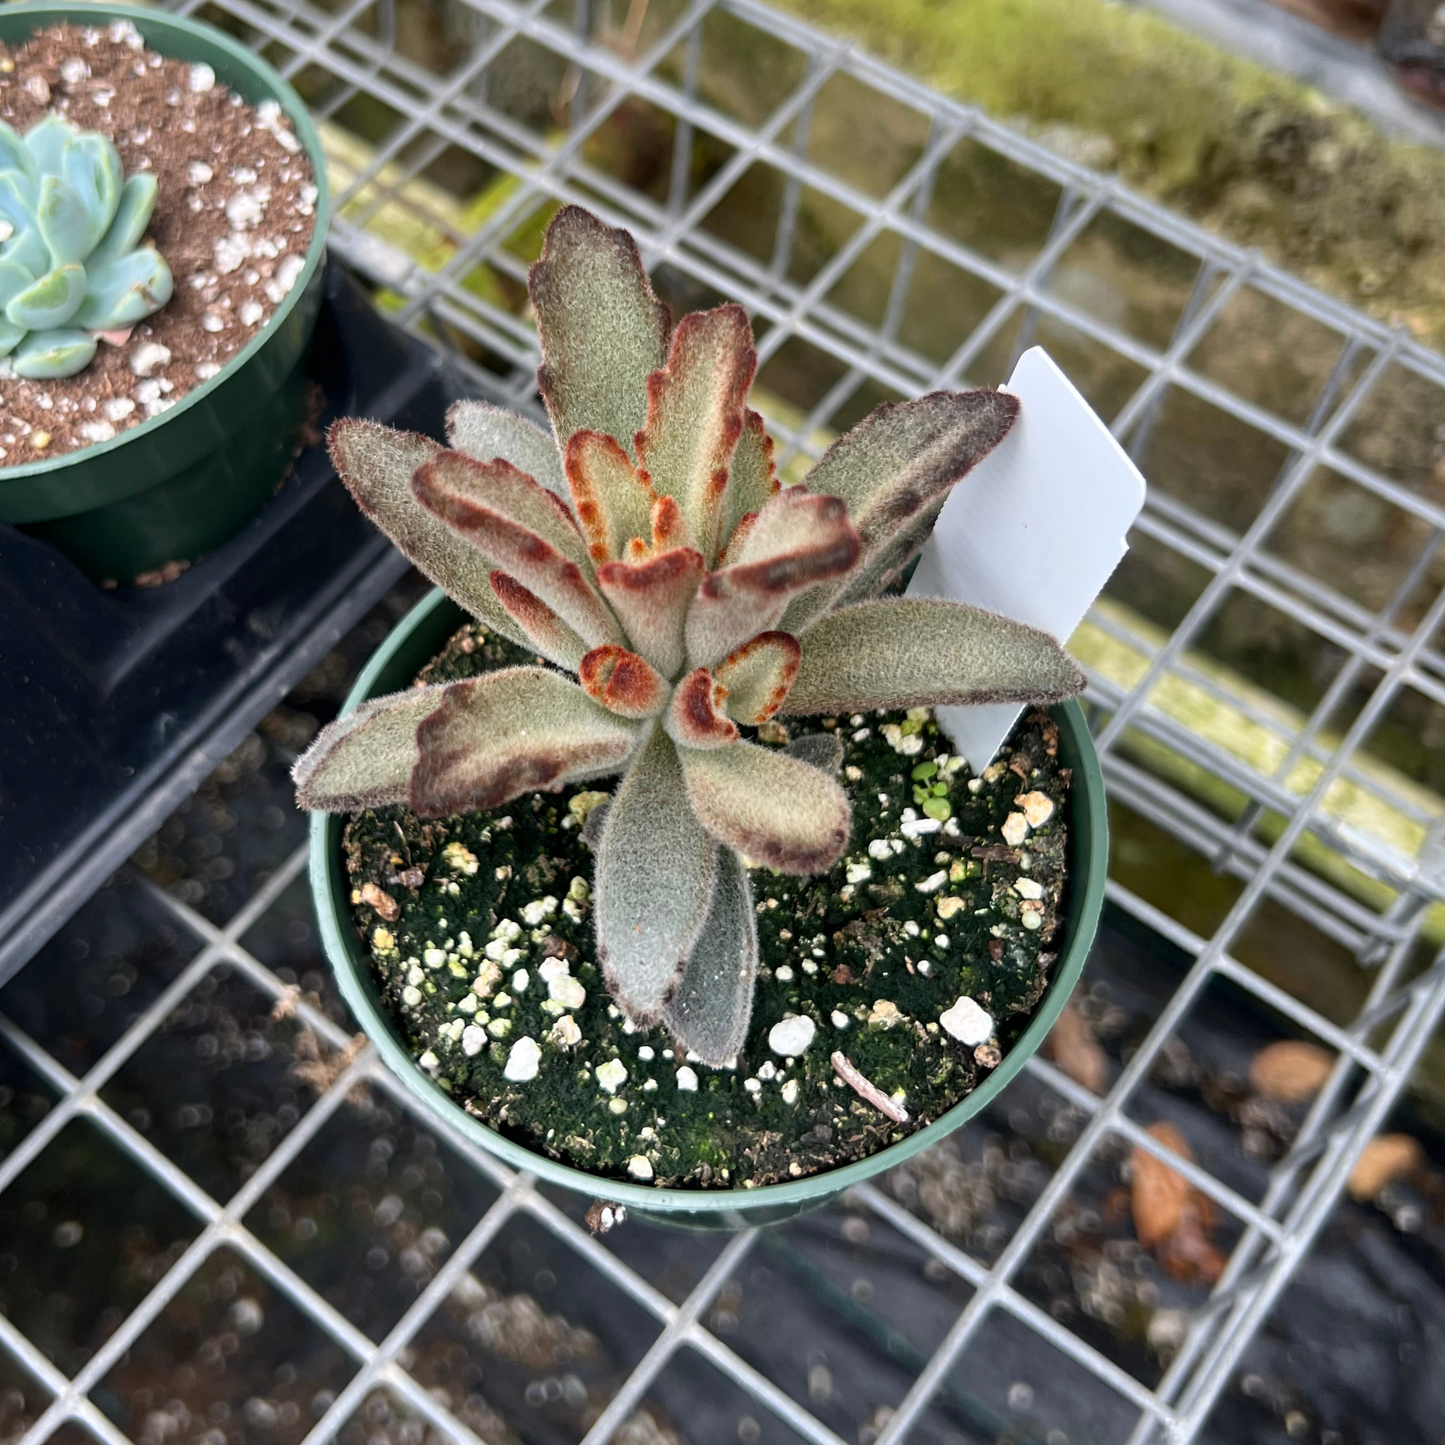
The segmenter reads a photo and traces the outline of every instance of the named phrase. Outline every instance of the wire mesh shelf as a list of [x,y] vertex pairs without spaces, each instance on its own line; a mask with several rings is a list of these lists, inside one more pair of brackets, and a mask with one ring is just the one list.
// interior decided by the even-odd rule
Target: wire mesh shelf
[[[40,1401],[10,1433],[30,1445],[77,1426],[104,1442],[250,1438],[652,1441],[715,1439],[820,1441],[989,1440],[1017,1417],[1020,1440],[1193,1441],[1336,1204],[1347,1175],[1400,1098],[1445,1009],[1445,660],[1444,358],[1048,148],[753,0],[461,0],[408,5],[407,0],[210,0],[177,6],[229,26],[283,69],[320,117],[339,196],[332,248],[392,315],[494,394],[533,409],[536,356],[523,283],[555,204],[575,199],[630,228],[675,309],[738,298],[755,317],[764,410],[794,473],[879,400],[962,384],[997,384],[1028,345],[1045,345],[1105,417],[1151,481],[1129,557],[1075,640],[1115,811],[1114,927],[1164,941],[1181,967],[1136,1008],[1150,1023],[1095,1084],[1041,1057],[1006,1096],[998,1137],[854,1194],[828,1221],[710,1241],[633,1226],[595,1238],[577,1207],[452,1138],[425,1137],[370,1049],[358,1046],[314,961],[282,723],[224,775],[1,996],[13,1127],[0,1185],[17,1233],[109,1280],[81,1208],[116,1209],[132,1253],[126,1287],[97,1284],[94,1318],[57,1323],[38,1294],[9,1293],[0,1340]],[[1179,1290],[1168,1348],[1119,1347],[1101,1327],[1121,1306],[1099,1283],[1095,1315],[1051,1308],[1038,1259],[1089,1211],[1105,1219],[1119,1201],[1098,1183],[1134,1153],[1169,1162],[1218,1212],[1219,1261]],[[1185,1162],[1146,1126],[1169,1115],[1158,1082],[1223,984],[1233,1002],[1333,1055],[1331,1074],[1264,1163],[1219,1150]],[[846,1368],[790,1342],[783,1279],[844,1321],[865,1355],[892,1371],[885,1401],[845,1410]],[[822,1235],[853,1257],[897,1262],[889,1301],[832,1275]],[[213,1105],[165,1106],[197,1058],[227,1064]],[[66,1146],[83,1133],[108,1161],[98,1180],[66,1175]],[[1000,1353],[1036,1361],[1035,1378],[997,1381]],[[536,1302],[554,1288],[594,1321],[580,1325]],[[145,939],[143,969],[113,971],[126,939]],[[1039,1146],[1013,1162],[998,1138],[1033,1130]],[[231,1394],[194,1383],[233,1355]],[[1320,958],[1351,984],[1332,993],[1309,973]],[[245,857],[224,839],[249,808]],[[1002,1198],[1017,1204],[1004,1224],[981,1222]]]

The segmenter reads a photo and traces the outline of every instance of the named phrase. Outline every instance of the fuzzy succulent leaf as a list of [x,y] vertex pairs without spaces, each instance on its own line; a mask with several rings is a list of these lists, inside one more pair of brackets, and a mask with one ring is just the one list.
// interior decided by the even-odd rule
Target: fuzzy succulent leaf
[[96,267],[118,259],[140,243],[153,213],[158,193],[158,184],[153,174],[142,172],[131,176],[122,187],[114,216],[109,226],[87,260],[89,266]]
[[625,718],[642,719],[655,716],[662,711],[668,700],[668,689],[665,681],[641,656],[617,645],[607,645],[590,650],[582,659],[578,668],[579,679],[583,688],[592,699],[607,710]]
[[6,320],[32,331],[42,331],[62,326],[74,316],[86,296],[86,271],[82,265],[72,263],[60,266],[50,271],[8,301],[5,310]]
[[856,570],[846,579],[830,604],[834,608],[877,597],[899,578],[902,571],[919,552],[930,537],[949,494],[945,492],[920,510],[914,517],[904,524],[884,544],[866,552]]
[[692,549],[680,548],[667,551],[639,562],[608,562],[596,568],[597,584],[626,632],[632,646],[667,678],[675,677],[685,659],[683,629],[688,603],[695,593],[705,570],[701,554]]
[[803,661],[782,710],[797,715],[919,706],[1055,702],[1081,691],[1086,679],[1055,639],[1034,627],[964,604],[935,599],[897,598],[865,602],[834,611],[813,624],[802,637]]
[[847,516],[846,506],[835,496],[811,496],[801,487],[782,490],[764,506],[741,544],[738,561],[704,577],[688,613],[685,630],[688,658],[693,665],[713,666],[757,633],[772,628],[783,614],[790,598],[814,585],[848,575],[858,560],[860,541]]
[[[1004,392],[977,390],[963,393],[936,392],[911,401],[883,404],[833,444],[803,480],[809,490],[842,498],[862,541],[861,571],[922,510],[947,491],[998,444],[1009,431],[1018,412],[1018,399]],[[842,587],[835,585],[800,598],[789,610],[783,626],[796,634],[838,597]]]
[[705,668],[696,668],[680,680],[673,692],[663,726],[676,743],[686,749],[715,749],[729,746],[740,738],[739,730],[726,714],[727,689]]
[[409,803],[417,816],[431,818],[497,807],[525,792],[557,788],[619,771],[637,742],[637,726],[595,705],[577,684],[548,669],[516,666],[447,685],[439,705],[427,715],[417,729],[418,760],[409,783]]
[[806,734],[791,741],[785,748],[786,754],[819,770],[831,777],[835,776],[843,761],[845,750],[843,741],[836,732],[823,732],[814,734]]
[[549,434],[530,420],[513,411],[476,400],[461,400],[450,406],[446,418],[446,432],[451,448],[483,463],[500,457],[564,500],[569,496],[557,447]]
[[0,357],[4,357],[12,353],[16,347],[27,335],[27,330],[0,318]]
[[808,875],[829,868],[846,846],[851,826],[851,806],[842,788],[830,777],[794,757],[740,740],[732,746],[710,750],[678,748],[689,800],[702,826],[715,838],[750,859],[789,874]]
[[443,684],[374,698],[324,728],[292,769],[299,807],[308,810],[334,812],[374,808],[407,801],[410,778],[420,755],[415,734],[423,719],[440,704],[447,685]]
[[528,642],[540,656],[569,671],[575,672],[588,650],[587,644],[543,601],[506,573],[494,569],[489,575],[489,582],[497,601]]
[[41,331],[26,331],[21,341],[14,346],[12,366],[16,375],[31,380],[47,380],[68,377],[82,370],[93,359],[97,346],[96,338],[83,331],[60,328]]
[[87,268],[86,294],[73,319],[75,325],[100,332],[133,325],[151,314],[171,298],[173,279],[168,265],[158,251],[149,247],[139,247],[101,265]]
[[421,434],[396,430],[372,421],[348,418],[334,422],[327,436],[331,461],[363,512],[427,577],[482,622],[517,644],[530,646],[530,639],[499,603],[488,581],[489,569],[474,547],[416,503],[411,492],[411,478],[416,469],[441,450],[437,443]]
[[[670,496],[661,496],[653,502],[651,512],[651,546],[654,554],[681,548],[692,548],[691,533],[676,499]],[[632,548],[635,544],[629,543],[629,557]]]
[[562,498],[539,484],[534,478],[503,457],[480,461],[455,450],[441,449],[419,469],[423,477],[413,479],[413,495],[436,514],[437,506],[478,507],[495,513],[519,529],[529,532],[581,567],[586,567],[589,559],[585,539]]
[[778,630],[759,634],[732,652],[715,670],[717,680],[727,688],[726,710],[729,716],[741,723],[756,726],[775,715],[785,699],[800,666],[801,650],[799,643],[789,634]]
[[708,913],[717,866],[717,849],[686,802],[677,750],[662,729],[653,725],[617,788],[607,812],[596,855],[594,905],[598,958],[613,996],[635,1023],[655,1023],[673,994]]
[[456,451],[442,450],[416,469],[411,482],[412,496],[425,508],[490,561],[536,595],[591,647],[622,640],[617,623],[591,583],[585,542],[558,498],[506,461],[477,462]]
[[718,849],[717,872],[709,911],[674,994],[664,1010],[663,1021],[682,1047],[711,1068],[729,1067],[744,1048],[750,1020],[759,958],[754,902],[748,876],[736,852],[726,847]]
[[745,408],[742,428],[733,454],[723,501],[722,520],[719,539],[720,549],[728,546],[738,525],[745,516],[756,513],[781,489],[774,461],[774,444],[759,413]]
[[657,495],[675,498],[687,529],[688,541],[711,563],[717,558],[726,484],[733,453],[743,426],[746,396],[757,366],[747,313],[733,303],[683,317],[674,334],[667,366],[648,378],[647,422],[636,438],[638,462]]
[[655,497],[645,478],[639,475],[623,447],[611,436],[585,429],[575,432],[568,442],[565,468],[573,509],[595,563],[624,558],[630,538],[650,538],[652,531],[651,516]]
[[666,362],[671,324],[669,308],[655,296],[632,237],[624,230],[611,228],[581,207],[563,206],[549,226],[541,258],[532,268],[529,285],[544,357],[537,378],[550,415],[559,451],[563,453],[573,432],[588,428],[612,436],[628,447],[646,419],[648,377]]

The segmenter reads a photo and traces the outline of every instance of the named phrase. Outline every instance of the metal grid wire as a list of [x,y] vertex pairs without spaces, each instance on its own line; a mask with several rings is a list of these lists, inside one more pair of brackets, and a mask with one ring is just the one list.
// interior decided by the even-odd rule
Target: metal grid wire
[[[1092,671],[1089,699],[1114,801],[1161,826],[1241,884],[1226,914],[1207,938],[1115,881],[1110,900],[1192,960],[1180,985],[1103,1099],[1039,1058],[1029,1071],[1088,1120],[1001,1254],[984,1264],[875,1187],[851,1198],[967,1284],[972,1293],[876,1436],[879,1445],[905,1440],[982,1330],[1008,1315],[1111,1389],[1138,1414],[1129,1442],[1192,1440],[1335,1203],[1351,1166],[1390,1112],[1445,1008],[1445,961],[1424,946],[1421,929],[1444,894],[1441,816],[1421,790],[1397,789],[1389,803],[1424,835],[1412,852],[1380,846],[1325,805],[1341,783],[1385,789],[1363,752],[1403,692],[1445,704],[1444,596],[1432,571],[1445,526],[1439,500],[1353,438],[1383,397],[1411,387],[1440,401],[1445,359],[1006,127],[752,0],[633,5],[615,17],[583,1],[458,0],[446,13],[450,48],[442,68],[409,57],[389,0],[351,0],[329,11],[303,0],[213,0],[201,13],[228,18],[302,87],[335,138],[370,116],[368,147],[351,151],[332,247],[357,273],[391,294],[401,319],[524,407],[533,406],[534,337],[521,309],[475,281],[479,269],[516,290],[527,260],[513,240],[545,202],[579,200],[635,231],[648,262],[685,295],[739,298],[756,318],[762,382],[785,375],[788,356],[826,359],[823,379],[770,418],[785,460],[815,456],[865,401],[1003,377],[1034,338],[1119,362],[1130,381],[1107,408],[1111,428],[1146,468],[1178,398],[1190,399],[1279,459],[1250,516],[1230,527],[1181,490],[1153,486],[1134,541],[1187,561],[1204,579],[1132,681]],[[717,1293],[760,1237],[736,1234],[681,1301],[668,1298],[534,1186],[456,1138],[451,1145],[500,1193],[383,1338],[365,1335],[242,1222],[360,1084],[405,1103],[369,1048],[348,1056],[345,1030],[306,1003],[298,1015],[345,1063],[314,1105],[229,1201],[215,1199],[100,1095],[207,974],[224,964],[278,999],[287,987],[240,939],[303,873],[300,850],[222,927],[157,889],[156,896],[205,946],[82,1077],[9,1021],[0,1030],[62,1098],[0,1166],[0,1195],[77,1116],[89,1120],[195,1214],[205,1227],[81,1369],[69,1378],[3,1316],[0,1340],[55,1396],[19,1444],[41,1445],[66,1418],[119,1445],[127,1439],[90,1395],[218,1248],[229,1247],[326,1333],[358,1367],[306,1437],[309,1445],[331,1439],[380,1386],[450,1439],[478,1437],[405,1367],[412,1338],[513,1218],[526,1215],[554,1234],[661,1326],[586,1434],[587,1445],[609,1441],[684,1347],[692,1348],[806,1441],[840,1438],[704,1324]],[[1150,1387],[1023,1294],[1017,1276],[1095,1153],[1112,1138],[1166,1160],[1240,1225],[1228,1265],[1163,1375]],[[1258,1200],[1172,1153],[1135,1121],[1130,1107],[1171,1036],[1216,979],[1225,978],[1338,1056],[1334,1070]],[[1418,547],[1390,573],[1385,603],[1371,606],[1280,554],[1271,538],[1321,471],[1351,483],[1417,525]],[[1240,597],[1283,616],[1343,658],[1329,685],[1292,726],[1195,655],[1227,603]],[[1366,1002],[1350,1023],[1335,1022],[1235,956],[1240,940],[1264,904],[1277,905],[1375,970]],[[1154,333],[1056,283],[1076,248],[1107,226],[1147,240],[1185,274],[1171,328]],[[1336,359],[1313,369],[1310,396],[1289,407],[1199,359],[1245,297]],[[1053,214],[1032,248],[989,248],[987,216],[968,240],[936,222],[935,201],[962,146],[997,161],[1009,184],[1050,194]],[[752,113],[719,101],[708,47],[743,35],[785,53],[784,84]],[[1160,705],[1161,686],[1176,678],[1283,740],[1267,769]],[[987,302],[958,324],[945,351],[910,340],[910,310],[940,265],[978,282]],[[668,154],[642,189],[597,160],[594,143],[630,106],[664,120]],[[465,226],[430,176],[458,159],[517,179]],[[1141,759],[1141,738],[1226,784],[1244,801],[1229,817]],[[762,172],[775,182],[767,224],[744,242],[711,219],[735,189]],[[913,136],[905,162],[882,180],[864,174],[872,129],[893,124]],[[847,223],[810,273],[795,265],[810,208]],[[541,122],[506,95],[525,68],[552,76],[553,98]],[[886,276],[873,309],[848,304],[849,276],[882,253]],[[1320,848],[1378,886],[1368,895],[1317,864]],[[444,245],[426,261],[400,235],[407,226]],[[1138,642],[1107,609],[1094,618],[1103,636]],[[835,145],[814,144],[826,107]],[[700,181],[694,159],[702,143],[714,161]],[[837,145],[839,94],[850,118]]]

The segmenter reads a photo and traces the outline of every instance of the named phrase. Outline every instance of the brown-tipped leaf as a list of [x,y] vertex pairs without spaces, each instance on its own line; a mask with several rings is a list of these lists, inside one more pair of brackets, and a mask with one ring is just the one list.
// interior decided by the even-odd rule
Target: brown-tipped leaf
[[681,679],[673,693],[664,722],[667,733],[684,749],[714,749],[728,746],[738,740],[740,732],[724,711],[728,692],[706,668],[697,668]]
[[556,497],[503,460],[479,463],[456,452],[443,451],[417,469],[411,486],[418,503],[538,597],[591,646],[622,640],[616,622],[589,579],[591,566],[583,540]]
[[499,603],[540,656],[574,673],[587,650],[587,644],[542,600],[506,573],[495,570],[490,575],[490,584]]
[[452,449],[440,450],[420,468],[420,485],[414,477],[413,494],[432,511],[447,503],[467,504],[492,510],[517,526],[533,533],[583,567],[590,561],[586,542],[565,501],[502,457],[479,461]]
[[901,598],[865,602],[828,613],[802,635],[803,661],[782,710],[790,714],[816,714],[929,705],[1057,701],[1081,692],[1086,679],[1053,637],[1025,624],[964,604],[932,599]]
[[711,564],[716,558],[730,463],[742,428],[746,397],[757,365],[747,313],[733,303],[688,315],[677,326],[666,368],[649,378],[647,421],[636,440],[639,467],[644,468],[656,494],[675,497],[694,544]]
[[550,434],[521,414],[477,400],[462,400],[453,404],[446,415],[446,432],[450,447],[480,462],[501,458],[532,477],[548,490],[566,499],[568,492],[558,448]]
[[577,429],[591,429],[613,437],[627,447],[646,420],[648,377],[667,362],[670,310],[654,294],[632,237],[624,230],[611,228],[583,208],[568,204],[559,211],[550,224],[541,257],[530,273],[530,290],[539,329],[543,361],[537,376],[560,449]]
[[527,645],[526,637],[499,606],[488,583],[489,565],[473,546],[416,503],[410,487],[414,470],[441,450],[436,442],[417,433],[398,431],[371,421],[348,418],[333,423],[327,437],[332,462],[362,511],[433,582],[485,624],[516,643]]
[[598,958],[614,998],[635,1023],[655,1023],[673,994],[707,913],[714,883],[717,849],[688,806],[676,749],[662,729],[654,726],[617,788],[603,826],[594,869],[594,910]]
[[715,670],[717,680],[726,687],[728,693],[726,706],[729,716],[747,725],[757,725],[772,717],[783,704],[800,664],[801,650],[798,641],[784,631],[769,631],[760,634],[733,651]]
[[743,1049],[750,1021],[758,962],[758,947],[753,899],[748,877],[735,851],[720,847],[710,909],[683,972],[677,990],[666,1007],[662,1020],[683,1048],[712,1068],[729,1067]]
[[667,684],[647,662],[637,654],[617,645],[606,645],[589,651],[581,660],[577,671],[582,687],[595,702],[622,717],[640,719],[654,716],[663,710],[668,698]]
[[656,553],[693,546],[691,531],[676,500],[668,495],[654,500],[651,512],[651,550]]
[[623,558],[628,540],[634,538],[650,539],[652,506],[655,499],[645,479],[637,473],[622,446],[612,438],[588,429],[575,432],[568,443],[566,469],[574,511],[594,563]]
[[375,698],[325,727],[293,768],[298,806],[311,811],[348,812],[402,802],[407,800],[409,781],[419,755],[417,731],[424,719],[442,703],[446,684]]
[[[910,401],[883,404],[831,446],[804,480],[810,491],[836,495],[843,500],[864,544],[859,571],[872,572],[875,559],[915,517],[954,485],[1004,438],[1013,424],[1020,403],[1009,393],[978,390],[960,393],[938,392]],[[835,586],[799,600],[790,611],[785,625],[796,633],[843,590]]]
[[851,826],[851,807],[841,787],[821,771],[783,753],[741,741],[729,747],[712,750],[678,749],[690,802],[706,832],[750,859],[789,874],[804,875],[816,873],[830,866],[846,846]]
[[745,515],[758,512],[780,488],[774,461],[774,442],[766,431],[762,416],[754,410],[745,409],[743,427],[734,451],[723,501],[722,523],[719,536],[719,551],[727,548],[739,523]]
[[684,663],[683,627],[687,609],[705,570],[701,554],[691,549],[674,549],[638,563],[612,562],[597,567],[597,585],[623,627],[634,649],[653,664],[664,677],[674,677]]
[[411,778],[409,800],[418,817],[436,817],[496,807],[521,794],[540,789],[552,789],[619,771],[639,737],[637,726],[595,705],[575,682],[543,668],[517,666],[448,685],[443,698],[417,730],[419,757]]
[[809,496],[801,487],[782,491],[764,506],[741,544],[738,561],[704,578],[689,611],[684,634],[690,663],[711,667],[758,633],[775,626],[792,596],[818,583],[846,576],[858,561],[860,542],[840,499],[829,496]]

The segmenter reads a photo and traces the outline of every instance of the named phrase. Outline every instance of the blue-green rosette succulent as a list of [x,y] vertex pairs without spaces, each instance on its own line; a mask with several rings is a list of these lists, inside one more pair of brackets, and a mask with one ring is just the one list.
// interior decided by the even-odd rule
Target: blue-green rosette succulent
[[21,136],[0,121],[0,354],[13,356],[13,372],[29,379],[61,378],[80,372],[94,357],[97,333],[129,327],[158,310],[172,295],[173,279],[166,261],[153,246],[139,246],[156,204],[157,184],[154,175],[140,172],[124,180],[120,157],[113,143],[101,133],[82,131],[52,114]]

